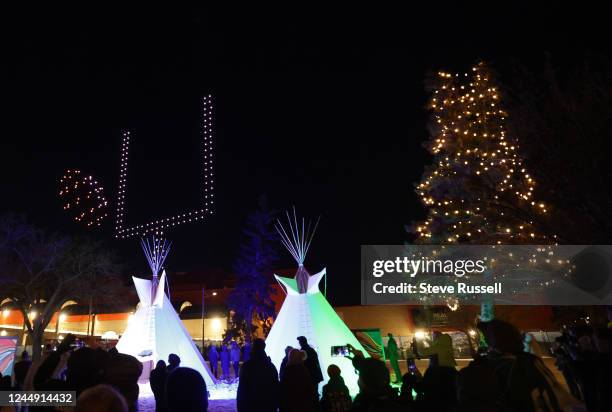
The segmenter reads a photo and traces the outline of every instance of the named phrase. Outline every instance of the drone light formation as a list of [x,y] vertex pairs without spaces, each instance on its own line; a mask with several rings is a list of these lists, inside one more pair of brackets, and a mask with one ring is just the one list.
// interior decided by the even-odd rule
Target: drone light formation
[[60,180],[60,185],[59,196],[63,203],[63,209],[72,215],[73,219],[89,228],[96,226],[100,226],[107,214],[106,210],[108,203],[105,197],[103,188],[93,176],[83,176],[80,170],[68,169],[64,174]]
[[212,115],[213,111],[211,94],[202,99],[203,126],[202,130],[203,144],[202,148],[203,164],[203,175],[202,204],[200,208],[184,211],[171,216],[158,219],[138,225],[128,226],[126,222],[127,214],[127,184],[130,138],[130,131],[123,131],[122,138],[119,183],[118,187],[115,232],[115,237],[123,239],[135,236],[144,236],[150,233],[162,235],[164,231],[175,226],[200,220],[206,216],[213,213],[214,199],[214,192],[213,148]]

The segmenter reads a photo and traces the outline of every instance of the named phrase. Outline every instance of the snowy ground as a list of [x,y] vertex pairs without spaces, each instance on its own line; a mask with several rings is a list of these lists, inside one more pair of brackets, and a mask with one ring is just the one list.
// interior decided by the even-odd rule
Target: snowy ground
[[[236,411],[236,402],[235,400],[237,387],[237,383],[231,384],[225,384],[221,383],[210,389],[209,411],[218,412],[229,412]],[[148,381],[147,383],[139,384],[140,392],[138,407],[139,412],[155,412],[155,400]]]

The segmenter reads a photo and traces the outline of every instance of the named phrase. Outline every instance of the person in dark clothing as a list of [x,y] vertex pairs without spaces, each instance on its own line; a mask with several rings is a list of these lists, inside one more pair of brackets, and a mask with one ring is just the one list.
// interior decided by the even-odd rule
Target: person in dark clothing
[[431,411],[445,411],[454,410],[455,406],[457,402],[456,393],[457,372],[455,368],[441,366],[430,362],[430,366],[426,370],[423,376],[422,383],[422,397],[424,402]]
[[180,364],[181,360],[179,356],[173,353],[170,353],[168,357],[168,363],[167,370],[169,373],[180,366]]
[[21,360],[14,365],[15,387],[17,389],[22,389],[23,387],[24,380],[31,365],[31,361],[28,352],[24,350],[21,356]]
[[240,355],[241,355],[239,346],[238,345],[236,341],[232,341],[231,345],[230,358],[235,378],[238,378],[239,374]]
[[[31,376],[25,378],[33,380],[29,383],[35,390],[76,391],[77,397],[88,389],[103,383],[111,385],[122,394],[126,401],[130,411],[136,411],[139,388],[137,382],[142,370],[142,363],[130,355],[116,353],[110,354],[100,349],[96,350],[86,347],[72,351],[64,350],[67,345],[60,346],[61,351],[50,354],[35,368],[30,372]],[[29,408],[33,412],[37,411],[50,410],[46,407],[33,406]]]
[[168,409],[169,412],[202,412],[207,411],[208,407],[207,389],[205,381],[199,372],[193,369],[184,367],[179,367],[168,374],[166,385],[166,394]]
[[327,370],[328,375],[330,379],[327,384],[323,386],[322,391],[321,408],[322,412],[342,412],[347,411],[350,409],[352,402],[349,391],[342,378],[340,369],[336,364],[331,364]]
[[242,359],[244,364],[246,362],[250,359],[250,356],[251,346],[249,342],[246,342],[243,348]]
[[279,380],[281,380],[283,376],[288,360],[290,352],[294,349],[293,347],[289,346],[288,345],[285,349],[285,357],[282,359],[279,371]]
[[73,412],[128,412],[127,404],[123,396],[115,389],[111,385],[101,384],[85,390],[77,399],[77,405]]
[[249,360],[242,365],[237,393],[237,412],[254,411],[260,412],[272,411],[276,411],[278,407],[279,391],[279,385],[278,372],[265,352],[265,342],[261,339],[256,339],[253,343]]
[[100,361],[99,357],[106,355],[103,351],[99,352],[86,346],[72,352],[67,361],[66,376],[66,382],[69,387],[77,392],[77,398],[82,391],[98,384],[102,383],[102,370],[101,363],[105,363],[105,361]]
[[458,372],[458,406],[460,411],[477,410],[488,410],[480,408],[474,409],[477,405],[486,405],[504,410],[528,411],[545,410],[568,410],[581,404],[562,388],[539,357],[523,351],[523,340],[519,331],[509,323],[495,319],[490,321],[478,323],[478,329],[483,333],[487,347],[487,352]]
[[308,344],[306,337],[302,336],[297,338],[301,348],[306,354],[306,358],[304,362],[304,365],[308,371],[311,377],[313,383],[318,389],[318,384],[323,381],[323,377],[319,361],[317,352]]
[[456,385],[457,377],[456,362],[454,356],[452,341],[450,335],[436,331],[432,335],[432,341],[429,347],[419,349],[420,356],[430,357],[429,365],[423,376],[421,388],[422,390],[422,401],[432,410],[436,410],[445,411],[454,409],[457,401],[456,396]]
[[400,404],[398,398],[397,391],[390,386],[390,377],[389,372],[384,362],[373,358],[365,358],[362,352],[349,345],[349,349],[353,355],[352,362],[354,367],[359,373],[358,383],[360,391],[354,399],[353,405],[349,411],[354,412],[398,412],[404,410]]
[[156,412],[163,412],[167,411],[166,397],[165,390],[166,382],[168,374],[166,364],[163,360],[159,360],[157,363],[155,368],[151,371],[149,379],[151,388],[155,398],[156,406]]
[[395,376],[395,382],[399,382],[402,376],[400,370],[399,362],[398,361],[399,357],[398,346],[392,334],[388,332],[388,341],[386,353],[387,357],[394,372]]
[[9,391],[11,388],[11,376],[7,375],[3,376],[0,376],[0,390],[3,391]]
[[303,351],[294,348],[290,353],[283,377],[280,383],[280,412],[312,412],[318,410],[318,397],[317,388],[304,364],[305,354]]
[[230,354],[228,350],[227,345],[222,345],[220,354],[220,358],[222,373],[222,380],[227,381],[229,381],[230,375]]
[[64,354],[70,351],[72,345],[76,340],[76,336],[72,334],[68,334],[58,346],[55,351],[47,352],[47,355],[39,366],[33,378],[33,385],[38,390],[52,390],[45,387],[49,383],[48,381],[52,380],[52,376],[57,367],[60,363]]
[[499,399],[502,397],[503,389],[497,379],[491,379],[495,374],[495,366],[494,362],[490,362],[485,356],[477,356],[470,364],[458,372],[457,385],[458,411],[463,412],[485,412],[497,410]]
[[402,405],[410,407],[416,405],[422,398],[422,376],[416,365],[414,358],[409,358],[407,362],[408,366],[408,372],[403,377],[399,400]]
[[211,371],[214,377],[217,378],[218,372],[218,366],[219,354],[215,345],[214,344],[209,347],[208,355]]
[[567,340],[566,336],[561,336],[556,338],[551,350],[553,355],[555,358],[555,365],[560,372],[561,372],[572,395],[578,399],[582,399],[582,394],[577,379],[575,367],[576,366],[570,353],[567,349],[566,344]]
[[612,405],[612,377],[610,372],[612,369],[612,329],[608,328],[597,328],[593,335],[594,346],[597,351],[597,365],[594,372],[595,378],[594,380],[596,397],[594,407],[594,411],[604,411]]
[[107,365],[104,372],[103,382],[112,386],[120,392],[124,397],[128,405],[129,411],[132,412],[137,410],[137,404],[139,393],[138,379],[142,373],[143,367],[142,363],[137,359],[130,355],[120,353],[110,354]]
[[34,386],[36,390],[67,390],[76,391],[77,398],[83,390],[101,383],[103,378],[100,363],[97,358],[97,351],[87,347],[83,347],[73,352],[67,351],[63,351],[59,356],[51,354],[42,362],[34,378]]

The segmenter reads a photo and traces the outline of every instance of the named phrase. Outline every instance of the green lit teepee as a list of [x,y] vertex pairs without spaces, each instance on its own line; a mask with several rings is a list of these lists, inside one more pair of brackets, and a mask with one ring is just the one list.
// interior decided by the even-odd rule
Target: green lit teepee
[[303,264],[317,225],[313,227],[302,218],[299,224],[294,209],[292,217],[287,212],[288,232],[278,220],[277,229],[284,245],[299,264],[295,278],[288,278],[274,275],[285,290],[286,297],[266,340],[266,351],[278,369],[284,356],[286,346],[299,347],[296,337],[305,336],[312,347],[317,351],[323,374],[327,378],[326,369],[332,363],[340,367],[344,380],[352,395],[356,395],[359,389],[357,384],[358,376],[355,372],[350,359],[343,357],[332,357],[331,347],[349,344],[369,356],[357,339],[331,306],[319,289],[319,283],[326,274],[325,269],[314,275],[310,275]]

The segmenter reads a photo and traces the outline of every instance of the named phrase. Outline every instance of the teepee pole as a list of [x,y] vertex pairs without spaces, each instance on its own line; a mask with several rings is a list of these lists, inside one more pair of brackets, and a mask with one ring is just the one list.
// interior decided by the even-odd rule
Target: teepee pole
[[299,223],[295,207],[293,207],[293,217],[287,210],[286,213],[288,231],[284,226],[280,219],[276,219],[275,227],[280,236],[281,242],[290,253],[300,267],[302,267],[319,223],[320,216],[313,226],[311,221],[307,221],[303,216]]
[[145,238],[141,238],[141,245],[146,258],[154,278],[156,279],[170,250],[171,243],[164,239],[156,238],[153,234],[151,239]]

